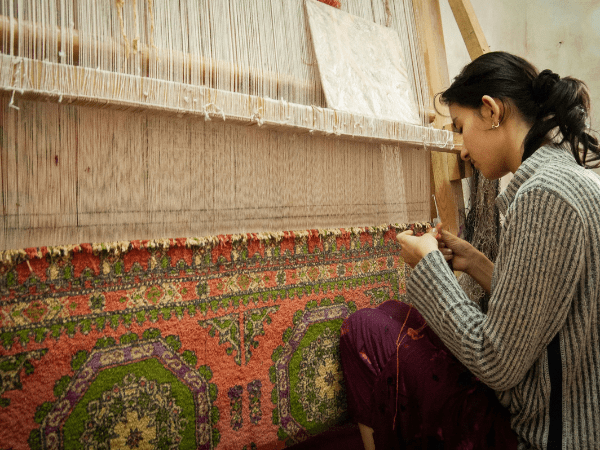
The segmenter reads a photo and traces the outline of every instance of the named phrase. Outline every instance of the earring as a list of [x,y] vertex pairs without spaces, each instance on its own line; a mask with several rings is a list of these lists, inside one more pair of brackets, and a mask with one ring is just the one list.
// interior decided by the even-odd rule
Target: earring
[[492,123],[492,129],[495,129],[499,128],[500,124],[500,122],[499,120],[497,124]]

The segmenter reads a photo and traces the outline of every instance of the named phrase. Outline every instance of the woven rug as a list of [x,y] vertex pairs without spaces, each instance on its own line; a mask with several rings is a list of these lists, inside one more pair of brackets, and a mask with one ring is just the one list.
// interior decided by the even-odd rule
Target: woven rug
[[403,299],[405,270],[394,235],[406,226],[222,236],[210,238],[128,242],[0,252],[0,448],[5,449],[101,449],[279,449],[301,441],[346,421],[344,384],[339,365],[338,344],[340,326],[345,317],[360,308],[371,307],[389,299]]

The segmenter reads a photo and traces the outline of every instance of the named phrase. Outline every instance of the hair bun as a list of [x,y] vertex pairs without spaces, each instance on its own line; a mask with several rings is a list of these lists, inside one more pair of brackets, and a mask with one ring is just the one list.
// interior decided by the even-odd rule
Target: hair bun
[[533,81],[532,87],[534,100],[539,104],[543,104],[547,100],[551,93],[554,87],[561,79],[559,75],[555,73],[550,70],[546,69],[539,73]]

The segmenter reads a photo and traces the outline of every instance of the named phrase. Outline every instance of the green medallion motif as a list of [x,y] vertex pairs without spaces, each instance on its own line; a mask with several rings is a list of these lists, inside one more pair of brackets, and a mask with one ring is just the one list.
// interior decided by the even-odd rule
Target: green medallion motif
[[317,434],[336,424],[343,423],[346,418],[346,394],[340,365],[339,348],[340,331],[343,320],[357,309],[353,302],[346,303],[343,296],[337,296],[332,300],[324,298],[318,306],[316,302],[309,303],[304,311],[299,310],[293,318],[294,326],[285,330],[282,337],[285,344],[275,349],[272,355],[273,365],[270,372],[271,380],[275,386],[271,397],[276,406],[273,412],[273,423],[281,425],[278,433],[279,439],[291,443],[298,442]]
[[80,443],[87,449],[105,448],[167,448],[178,445],[182,440],[181,434],[189,421],[182,416],[182,409],[176,403],[175,399],[171,394],[171,386],[167,384],[160,384],[153,380],[148,380],[144,377],[138,377],[130,372],[122,381],[103,393],[100,399],[91,401],[87,407],[90,421],[86,424],[86,429],[80,439]]
[[340,365],[339,350],[340,329],[343,319],[314,323],[309,326],[304,337],[299,344],[298,348],[290,360],[290,385],[291,389],[290,404],[294,417],[301,426],[315,434],[322,431],[328,427],[342,421],[346,410],[346,397]]
[[[167,370],[155,358],[140,362],[105,370],[100,373],[67,420],[64,428],[65,448],[83,448],[87,449],[108,448],[129,448],[146,449],[181,448],[195,447],[194,424],[194,399],[189,389]],[[148,374],[153,374],[153,379],[148,379]]]
[[300,394],[298,400],[305,414],[307,422],[319,422],[328,423],[337,421],[346,409],[346,399],[344,390],[342,373],[339,356],[339,343],[340,335],[339,330],[334,331],[328,325],[321,324],[310,327],[323,329],[319,337],[300,350],[299,370],[297,376],[297,390]]

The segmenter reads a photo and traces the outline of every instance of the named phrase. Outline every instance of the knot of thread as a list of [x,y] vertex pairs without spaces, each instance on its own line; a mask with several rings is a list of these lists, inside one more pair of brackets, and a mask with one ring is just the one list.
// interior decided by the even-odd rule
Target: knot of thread
[[250,118],[252,122],[256,121],[256,122],[259,127],[263,125],[264,124],[264,120],[262,116],[262,107],[260,107],[254,109],[251,118]]

